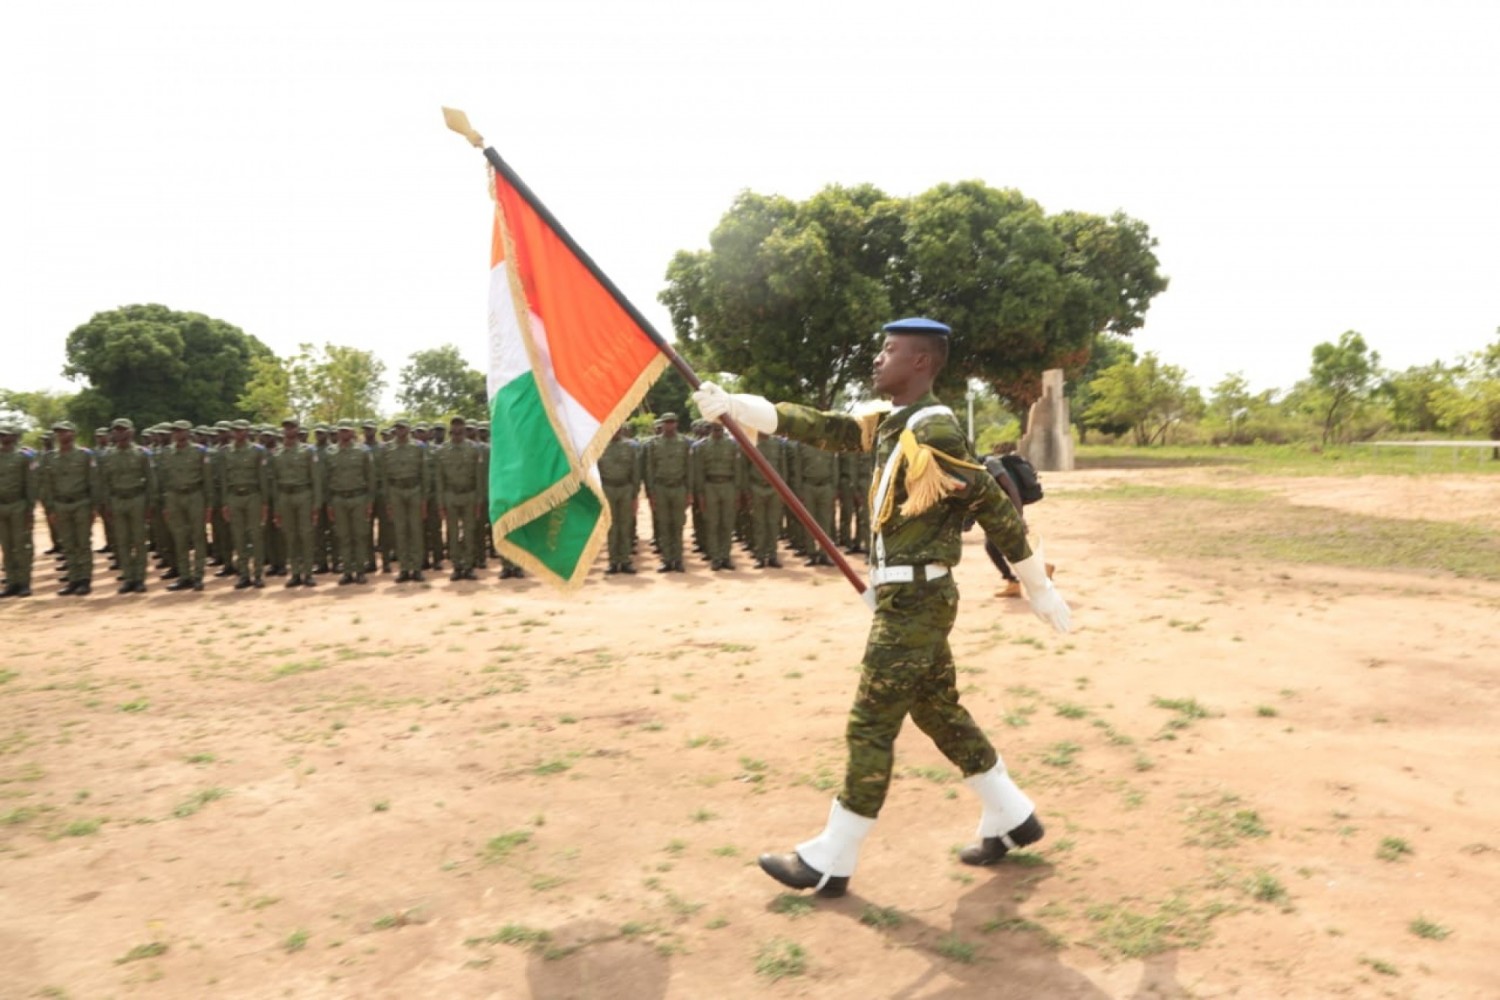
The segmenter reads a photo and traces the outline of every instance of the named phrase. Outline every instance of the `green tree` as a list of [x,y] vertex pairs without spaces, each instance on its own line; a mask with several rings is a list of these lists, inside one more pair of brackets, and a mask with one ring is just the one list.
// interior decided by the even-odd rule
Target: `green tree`
[[1319,394],[1317,405],[1322,427],[1322,441],[1325,445],[1335,433],[1359,408],[1374,388],[1379,371],[1379,355],[1368,348],[1362,336],[1354,330],[1343,332],[1336,344],[1327,342],[1316,345],[1312,353],[1313,361],[1310,372],[1311,382]]
[[1085,441],[1089,430],[1095,430],[1108,435],[1122,435],[1132,427],[1129,423],[1108,422],[1103,424],[1091,423],[1089,416],[1096,397],[1092,385],[1103,371],[1122,361],[1135,362],[1137,355],[1133,345],[1123,337],[1104,332],[1098,336],[1082,369],[1076,373],[1068,373],[1065,385],[1065,396],[1069,399],[1071,420],[1078,427],[1080,444]]
[[1398,428],[1405,431],[1428,432],[1438,430],[1443,422],[1436,403],[1445,391],[1453,388],[1463,371],[1463,365],[1455,366],[1436,361],[1428,365],[1412,366],[1401,372],[1388,374],[1379,390],[1390,400],[1392,416]]
[[659,297],[670,311],[680,350],[706,370],[736,373],[744,390],[830,407],[846,388],[868,377],[878,346],[877,330],[891,316],[893,268],[903,249],[902,204],[869,185],[852,188],[829,186],[801,204],[783,197],[742,192],[711,234],[709,250],[677,253],[667,270],[667,287]]
[[68,418],[75,394],[49,390],[19,391],[0,389],[0,412],[6,419],[18,422],[26,431],[38,431],[48,429],[59,420]]
[[251,375],[237,403],[241,411],[249,414],[249,419],[264,423],[276,423],[290,415],[301,419],[303,415],[294,411],[291,400],[291,374],[288,364],[282,359],[273,355],[253,358],[251,364]]
[[185,418],[197,423],[244,415],[238,404],[251,374],[251,359],[270,355],[270,350],[259,340],[227,322],[191,312],[176,312],[160,304],[131,305],[97,314],[67,335],[63,375],[86,386],[72,402],[70,413],[90,426],[106,422],[114,416],[130,416],[138,425]]
[[290,398],[294,409],[302,419],[329,423],[345,418],[360,419],[377,417],[379,400],[384,387],[385,365],[371,351],[327,343],[320,349],[306,343],[299,345],[299,353],[289,361]]
[[[1500,440],[1500,329],[1496,341],[1484,349],[1465,358],[1454,384],[1439,391],[1434,401],[1434,406],[1446,426],[1458,433],[1483,435],[1490,440]],[[1500,449],[1495,456],[1500,459]]]
[[1186,372],[1180,367],[1161,363],[1154,352],[1148,352],[1138,362],[1123,359],[1103,371],[1089,386],[1094,398],[1085,419],[1094,426],[1113,424],[1130,426],[1137,446],[1156,442],[1165,443],[1172,426],[1200,417],[1205,409],[1199,390],[1186,384]]
[[399,374],[400,388],[396,399],[410,416],[432,420],[454,415],[485,418],[488,413],[488,395],[485,375],[467,364],[455,345],[444,345],[439,347],[413,352]]

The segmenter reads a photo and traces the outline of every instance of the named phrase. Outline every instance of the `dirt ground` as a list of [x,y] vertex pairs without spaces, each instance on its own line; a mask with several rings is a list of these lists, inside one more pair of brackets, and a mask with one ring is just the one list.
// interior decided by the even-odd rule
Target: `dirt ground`
[[[1500,584],[1428,574],[1142,555],[1111,539],[1118,508],[1082,496],[1100,484],[1216,482],[1212,469],[1049,474],[1048,499],[1031,514],[1074,610],[1075,632],[1055,637],[1016,600],[995,599],[996,577],[972,534],[956,576],[965,598],[953,638],[965,700],[1037,803],[1049,836],[993,869],[965,869],[952,854],[971,835],[979,809],[954,770],[912,726],[901,735],[893,790],[844,900],[785,895],[754,864],[758,852],[785,849],[819,830],[842,771],[844,718],[856,681],[868,614],[835,569],[711,572],[692,559],[687,575],[594,578],[571,599],[529,580],[353,587],[235,592],[216,579],[206,592],[116,597],[111,584],[83,602],[51,597],[51,559],[39,556],[35,598],[0,603],[0,997],[873,998],[1500,997],[1500,744]],[[1367,477],[1256,482],[1291,502],[1328,510],[1478,522],[1500,510],[1500,479]]]

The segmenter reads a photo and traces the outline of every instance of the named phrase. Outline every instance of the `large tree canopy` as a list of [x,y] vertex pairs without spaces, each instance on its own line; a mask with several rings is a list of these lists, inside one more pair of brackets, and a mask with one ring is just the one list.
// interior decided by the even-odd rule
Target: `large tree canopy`
[[670,265],[661,301],[669,307],[683,352],[713,370],[737,373],[745,389],[830,407],[843,390],[868,376],[878,346],[872,332],[891,314],[891,264],[902,253],[902,204],[867,184],[851,189],[831,185],[801,204],[783,197],[743,192],[710,236],[710,250],[678,253]]
[[113,416],[130,415],[139,425],[184,418],[197,423],[245,415],[238,402],[251,375],[252,360],[272,355],[263,343],[227,322],[192,312],[177,312],[160,304],[131,305],[97,314],[67,336],[64,376],[87,384],[70,405],[72,416],[88,425],[107,423]]
[[483,419],[487,417],[488,396],[485,376],[466,362],[456,346],[450,344],[414,352],[399,374],[401,388],[397,394],[398,401],[411,417],[430,420],[459,415]]
[[1012,409],[1022,413],[1039,395],[1041,370],[1054,367],[1081,371],[1100,332],[1126,336],[1141,325],[1152,298],[1166,288],[1146,225],[1119,212],[1108,218],[1073,211],[1050,217],[1022,193],[968,181],[937,186],[911,199],[892,199],[873,187],[828,187],[803,203],[744,191],[713,232],[708,251],[679,252],[668,271],[668,287],[662,294],[685,352],[710,370],[736,373],[746,389],[826,406],[867,378],[884,321],[918,312],[941,319],[955,329],[947,381],[977,378],[989,384]]

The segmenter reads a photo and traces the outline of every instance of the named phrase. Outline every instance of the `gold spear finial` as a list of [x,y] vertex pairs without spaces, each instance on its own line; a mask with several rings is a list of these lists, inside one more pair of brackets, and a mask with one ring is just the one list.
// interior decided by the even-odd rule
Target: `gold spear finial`
[[484,141],[481,135],[472,128],[466,115],[463,111],[453,108],[443,107],[442,110],[445,123],[450,129],[462,135],[476,148],[483,148]]

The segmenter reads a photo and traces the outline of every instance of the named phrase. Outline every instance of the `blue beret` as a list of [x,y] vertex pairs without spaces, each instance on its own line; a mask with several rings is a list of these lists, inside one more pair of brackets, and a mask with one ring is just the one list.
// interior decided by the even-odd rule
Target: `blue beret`
[[882,328],[884,332],[900,334],[915,334],[948,337],[951,333],[950,327],[937,321],[924,317],[910,317],[888,323]]

